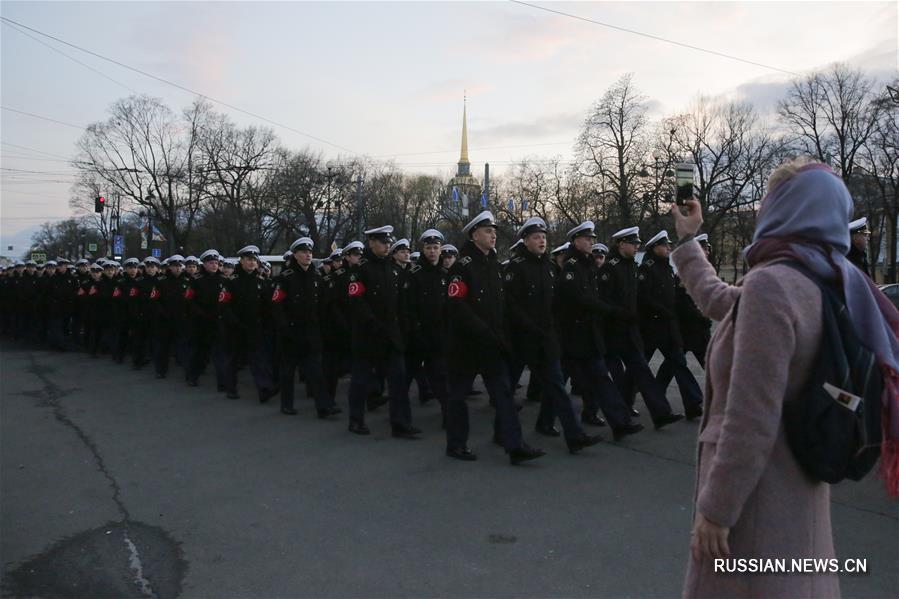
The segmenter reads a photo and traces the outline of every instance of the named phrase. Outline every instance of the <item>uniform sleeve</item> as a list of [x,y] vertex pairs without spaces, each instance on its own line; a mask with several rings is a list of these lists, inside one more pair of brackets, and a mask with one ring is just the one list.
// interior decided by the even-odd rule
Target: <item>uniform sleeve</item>
[[353,317],[354,324],[364,326],[368,326],[372,323],[377,322],[375,316],[365,297],[370,292],[367,287],[367,278],[365,275],[365,271],[361,266],[351,272],[347,289],[347,293],[349,300],[349,307]]
[[724,319],[741,293],[741,288],[727,284],[718,277],[713,268],[706,258],[699,242],[693,240],[674,250],[671,257],[685,286],[687,291],[702,313],[713,320],[720,321]]
[[468,302],[469,289],[471,282],[469,276],[469,270],[456,264],[451,268],[447,296],[447,311],[451,326],[460,328],[465,335],[482,337],[491,334],[489,326],[474,312]]
[[566,303],[570,303],[576,306],[580,309],[602,316],[606,316],[614,314],[616,308],[599,298],[598,292],[594,294],[587,288],[583,284],[580,280],[581,275],[574,270],[566,266],[563,270],[560,278],[559,291],[560,296]]
[[675,316],[659,299],[660,295],[656,285],[657,275],[648,267],[641,266],[638,271],[637,297],[639,309],[647,311],[651,314],[656,314],[669,319]]
[[767,465],[780,429],[783,401],[787,388],[790,366],[796,343],[795,324],[798,317],[784,300],[790,294],[774,275],[761,271],[757,276],[748,279],[742,295],[735,325],[733,354],[737,358],[733,362],[724,415],[715,453],[711,461],[706,482],[698,492],[697,508],[707,519],[722,526],[731,527],[736,523],[748,498],[756,487]]
[[539,336],[543,336],[543,329],[535,323],[528,314],[525,306],[526,300],[526,281],[518,264],[513,262],[509,264],[504,279],[504,289],[506,301],[506,305],[513,328],[521,328],[529,335]]
[[280,275],[273,280],[270,311],[272,316],[272,320],[278,329],[283,330],[287,328],[289,321],[286,303],[287,305],[286,277]]

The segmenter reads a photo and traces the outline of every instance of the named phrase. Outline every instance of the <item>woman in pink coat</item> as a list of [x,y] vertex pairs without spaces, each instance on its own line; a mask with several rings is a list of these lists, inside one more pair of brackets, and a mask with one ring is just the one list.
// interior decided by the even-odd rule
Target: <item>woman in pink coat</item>
[[[734,287],[719,280],[697,241],[692,240],[702,223],[700,205],[691,199],[684,211],[673,209],[680,243],[671,256],[688,292],[705,315],[719,322],[708,347],[704,415],[700,428],[691,552],[683,597],[813,598],[839,597],[838,575],[831,573],[731,573],[714,571],[715,559],[785,559],[788,568],[793,558],[835,558],[830,515],[830,486],[807,475],[800,467],[787,444],[781,417],[783,403],[799,399],[822,342],[822,298],[816,284],[779,260],[786,258],[800,262],[825,280],[842,282],[850,315],[862,339],[868,340],[885,374],[890,424],[887,441],[894,450],[899,435],[897,393],[899,315],[882,293],[844,258],[849,248],[848,224],[853,214],[853,202],[843,182],[824,164],[793,160],[777,169],[769,180],[769,191],[760,207],[754,239],[746,256],[752,270]],[[741,298],[735,323],[730,311],[737,298]]]

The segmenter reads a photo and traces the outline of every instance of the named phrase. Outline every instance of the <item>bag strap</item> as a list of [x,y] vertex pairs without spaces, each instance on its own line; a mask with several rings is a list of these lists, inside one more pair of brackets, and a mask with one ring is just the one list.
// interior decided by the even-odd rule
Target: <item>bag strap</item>
[[[799,272],[816,284],[822,293],[822,299],[826,299],[836,303],[842,307],[845,303],[842,298],[842,293],[838,294],[834,286],[826,284],[819,276],[814,273],[806,266],[798,261],[786,258],[774,261],[770,264],[783,264],[790,267]],[[731,315],[732,324],[735,328],[740,298],[738,296],[732,308]]]

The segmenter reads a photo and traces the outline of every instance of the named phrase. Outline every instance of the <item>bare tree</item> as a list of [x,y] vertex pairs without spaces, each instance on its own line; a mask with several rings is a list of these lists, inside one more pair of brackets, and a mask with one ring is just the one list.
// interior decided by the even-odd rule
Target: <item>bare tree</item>
[[126,211],[146,211],[157,226],[163,230],[173,246],[184,246],[190,232],[179,226],[179,221],[192,223],[200,204],[194,193],[197,186],[189,185],[196,127],[186,126],[160,100],[146,96],[132,96],[115,102],[110,109],[110,116],[106,121],[90,125],[77,143],[79,153],[72,165],[81,173],[83,189],[94,189],[99,185],[105,186],[105,195],[122,197]]
[[[899,224],[899,104],[890,97],[885,88],[876,102],[879,116],[873,132],[860,152],[860,159],[857,164],[859,175],[853,186],[854,195],[866,204],[866,212],[872,215],[881,214],[884,222],[883,227],[886,248],[884,282],[897,282],[896,266],[897,260],[897,224]],[[874,245],[873,262],[876,262],[881,244],[879,238]],[[891,84],[894,88],[899,86],[899,79],[895,79]]]
[[786,98],[779,103],[779,113],[782,121],[790,131],[790,140],[797,150],[813,156],[822,161],[833,165],[848,184],[854,175],[858,154],[878,125],[880,106],[873,91],[874,82],[860,70],[838,63],[825,70],[794,80]]
[[614,193],[615,211],[610,217],[619,224],[631,224],[636,216],[635,206],[645,191],[645,180],[640,174],[650,152],[649,121],[647,114],[647,99],[639,93],[633,83],[633,74],[627,74],[622,77],[606,91],[600,100],[595,103],[589,112],[577,143],[580,172],[594,180],[595,195],[601,196]]

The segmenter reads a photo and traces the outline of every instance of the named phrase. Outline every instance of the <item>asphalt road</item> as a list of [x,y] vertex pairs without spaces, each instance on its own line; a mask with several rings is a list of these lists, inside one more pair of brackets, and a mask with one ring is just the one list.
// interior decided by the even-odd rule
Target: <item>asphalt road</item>
[[[212,389],[208,375],[198,388],[188,388],[176,377],[156,381],[149,370],[139,371],[77,354],[55,354],[5,343],[0,346],[0,554],[4,567],[4,595],[77,597],[678,597],[686,561],[691,511],[696,423],[678,423],[661,432],[648,430],[620,444],[605,443],[570,457],[561,440],[540,438],[532,433],[537,406],[527,405],[522,415],[529,442],[550,451],[547,457],[522,467],[510,467],[502,451],[490,443],[491,410],[484,395],[470,402],[476,463],[461,463],[444,457],[437,405],[414,406],[415,422],[426,432],[420,441],[390,439],[385,407],[368,417],[374,435],[364,438],[347,434],[345,419],[327,423],[315,419],[311,402],[300,397],[300,417],[281,417],[275,401],[260,407],[242,372],[242,400],[229,401]],[[868,574],[842,578],[843,596],[865,598],[896,597],[899,590],[899,515],[875,479],[834,487],[833,518],[838,557],[867,558]],[[346,384],[343,380],[340,395],[344,408]],[[675,387],[668,394],[679,408]]]

